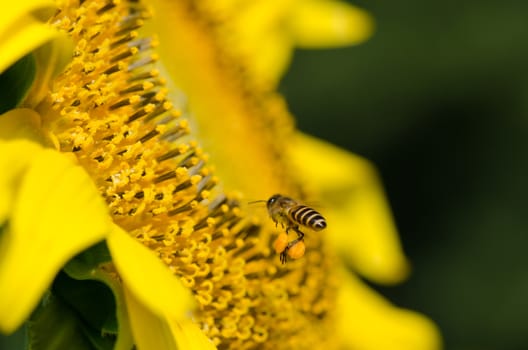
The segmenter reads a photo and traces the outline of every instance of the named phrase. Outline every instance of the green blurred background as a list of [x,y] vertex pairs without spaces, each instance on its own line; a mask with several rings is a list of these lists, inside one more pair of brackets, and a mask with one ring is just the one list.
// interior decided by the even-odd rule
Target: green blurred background
[[443,334],[446,349],[528,349],[528,218],[526,214],[528,167],[528,1],[377,1],[355,1],[376,18],[377,30],[371,40],[357,47],[336,50],[298,51],[281,87],[302,130],[331,141],[371,160],[379,169],[391,204],[406,252],[413,264],[413,273],[408,281],[400,286],[376,288],[398,305],[423,312],[438,324]]

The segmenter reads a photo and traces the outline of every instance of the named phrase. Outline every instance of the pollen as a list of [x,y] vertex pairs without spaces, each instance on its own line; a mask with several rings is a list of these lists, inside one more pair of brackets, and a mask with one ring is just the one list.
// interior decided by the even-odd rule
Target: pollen
[[291,247],[290,248],[287,253],[290,258],[295,259],[299,259],[304,256],[306,247],[304,241],[299,241]]
[[288,244],[288,237],[286,233],[282,232],[277,238],[274,243],[274,247],[275,253],[279,254],[283,252],[286,248]]
[[[155,39],[141,37],[141,25],[152,15],[136,1],[64,0],[59,3],[59,10],[49,23],[71,36],[74,46],[71,62],[55,80],[41,111],[45,131],[52,135],[61,151],[73,155],[92,177],[106,203],[115,222],[157,255],[195,296],[199,306],[192,317],[219,349],[294,349],[311,348],[324,341],[332,326],[332,302],[335,298],[335,281],[331,275],[332,258],[324,254],[320,236],[311,236],[304,257],[282,267],[272,250],[272,238],[277,234],[267,218],[249,217],[236,198],[223,192],[206,155],[192,139],[192,131],[186,114],[176,108],[168,98],[168,91],[156,65]],[[292,259],[304,255],[304,242],[297,250],[290,249]]]

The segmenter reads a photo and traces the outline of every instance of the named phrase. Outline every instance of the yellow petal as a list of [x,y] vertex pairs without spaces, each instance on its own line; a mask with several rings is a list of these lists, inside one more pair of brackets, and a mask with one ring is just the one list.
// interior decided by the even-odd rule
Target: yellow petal
[[369,14],[362,10],[340,1],[316,1],[301,1],[292,14],[292,18],[290,24],[294,39],[298,46],[306,48],[319,48],[341,46],[356,44],[368,38],[371,34],[373,30],[373,21]]
[[242,9],[233,9],[233,17],[230,21],[231,31],[225,35],[233,36],[233,44],[229,49],[238,53],[247,62],[250,73],[254,80],[268,84],[276,85],[290,62],[294,44],[290,35],[284,25],[285,19],[292,5],[292,0],[249,1]]
[[131,323],[138,350],[160,349],[167,350],[185,349],[186,350],[213,350],[217,348],[214,345],[192,321],[188,319],[183,319],[175,320],[153,312],[134,296],[134,293],[125,288],[125,295]]
[[106,207],[92,181],[81,167],[76,165],[68,158],[52,150],[42,148],[27,141],[0,142],[1,166],[2,171],[0,183],[2,196],[7,192],[9,201],[3,204],[8,220],[1,237],[0,248],[0,312],[0,330],[4,332],[12,332],[26,319],[58,271],[71,257],[102,239],[111,226]]
[[51,0],[27,0],[23,1],[11,2],[10,1],[9,6],[3,6],[3,11],[0,12],[0,35],[4,35],[17,23],[18,19],[26,15],[34,15],[37,17],[39,16],[35,13],[40,10],[41,11],[44,9],[54,7],[54,2]]
[[209,349],[201,345],[205,338],[206,343],[211,343],[190,321],[186,320],[194,307],[194,301],[189,291],[150,250],[143,246],[116,225],[113,230],[107,241],[115,265],[123,281],[130,322],[136,343],[139,349]]
[[193,308],[194,302],[189,290],[183,286],[180,282],[158,258],[152,251],[143,246],[118,227],[115,226],[107,241],[114,263],[125,285],[139,302],[144,305],[154,313],[161,316],[165,315],[172,319],[183,319]]
[[131,291],[126,288],[124,292],[128,311],[129,319],[136,345],[139,350],[161,349],[166,350],[177,350],[178,348],[176,341],[171,332],[170,327],[162,315],[153,311],[139,301]]
[[[0,169],[3,169],[0,173],[0,224],[4,224],[9,217],[13,209],[13,205],[20,182],[19,178],[27,169],[34,158],[43,149],[38,144],[30,142],[7,142],[0,139]],[[0,121],[4,119],[0,118]]]
[[120,282],[116,280],[114,276],[111,276],[102,270],[98,270],[93,277],[93,278],[101,281],[111,288],[115,297],[116,305],[116,313],[119,329],[114,347],[114,350],[128,350],[133,348],[134,343],[128,311],[126,305],[126,299]]
[[[231,72],[218,62],[223,59],[218,56],[219,52],[212,37],[200,27],[194,17],[190,16],[183,3],[176,1],[153,0],[148,3],[155,9],[156,20],[145,26],[146,33],[157,34],[160,44],[157,51],[162,62],[176,85],[184,91],[189,100],[189,108],[197,124],[197,130],[200,143],[210,156],[212,163],[219,165],[215,173],[221,178],[226,189],[244,192],[250,197],[259,198],[279,188],[283,182],[275,176],[276,172],[269,164],[276,164],[275,156],[270,150],[268,140],[274,137],[272,128],[263,128],[264,121],[254,114],[262,108],[267,111],[271,110],[278,115],[276,122],[283,129],[288,128],[290,121],[285,118],[281,103],[275,99],[272,105],[264,107],[258,104],[259,108],[253,108],[253,104],[248,96],[248,91],[241,89],[240,82],[234,81]],[[259,185],[255,187],[255,176],[239,176],[248,173],[249,168],[253,174],[259,174]],[[220,114],[223,118],[210,118]],[[254,137],[257,130],[260,136]]]
[[57,35],[57,31],[53,29],[46,23],[45,19],[41,19],[35,14],[37,10],[42,11],[47,10],[53,7],[53,2],[44,0],[30,0],[28,1],[19,1],[11,2],[8,6],[4,6],[0,12],[0,51],[3,53],[0,56],[0,73],[22,57],[52,38]]
[[255,47],[250,51],[254,54],[251,54],[253,74],[258,81],[266,82],[266,84],[277,85],[277,84],[287,68],[291,60],[293,44],[290,37],[280,32],[276,31],[267,33],[254,41]]
[[375,170],[369,162],[358,156],[352,154],[330,144],[299,133],[295,140],[292,156],[300,175],[305,177],[305,181],[320,193],[327,210],[322,212],[327,216],[329,241],[360,273],[369,278],[382,283],[393,283],[405,278],[410,270],[401,248],[395,226],[379,180]]
[[183,321],[175,322],[173,321],[169,323],[172,333],[177,341],[178,347],[179,349],[200,350],[213,350],[217,348],[214,345],[204,334],[198,327],[197,325],[190,320],[181,320]]
[[24,106],[34,108],[39,104],[50,91],[52,79],[56,77],[72,59],[73,44],[70,38],[62,34],[57,36],[34,51],[36,67],[36,73],[35,80],[23,103]]
[[418,313],[408,310],[396,308],[380,296],[375,293],[356,278],[343,271],[342,284],[338,298],[338,309],[341,313],[337,326],[347,348],[366,350],[390,349],[395,350],[436,350],[442,348],[442,340],[438,329],[429,319]]
[[21,108],[8,111],[0,116],[0,139],[9,140],[24,138],[42,144],[46,143],[45,138],[40,129],[41,123],[40,115],[31,109]]

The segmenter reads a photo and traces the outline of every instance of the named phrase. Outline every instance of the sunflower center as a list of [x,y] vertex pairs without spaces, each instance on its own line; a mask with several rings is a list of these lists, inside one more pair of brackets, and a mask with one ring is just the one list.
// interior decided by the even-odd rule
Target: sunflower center
[[313,345],[305,337],[324,339],[325,326],[313,322],[326,318],[333,296],[333,281],[327,270],[332,261],[323,258],[320,239],[316,236],[310,239],[305,257],[283,267],[270,247],[277,234],[254,218],[249,218],[242,212],[236,199],[221,192],[207,158],[191,137],[188,122],[167,98],[167,90],[155,67],[155,40],[138,36],[137,30],[150,15],[142,6],[135,2],[89,0],[60,2],[60,10],[50,22],[72,37],[75,47],[71,63],[55,81],[46,103],[50,108],[43,113],[45,129],[56,137],[61,151],[73,153],[92,177],[106,201],[114,221],[150,249],[192,290],[200,306],[196,318],[204,331],[219,348],[277,347],[300,348]]

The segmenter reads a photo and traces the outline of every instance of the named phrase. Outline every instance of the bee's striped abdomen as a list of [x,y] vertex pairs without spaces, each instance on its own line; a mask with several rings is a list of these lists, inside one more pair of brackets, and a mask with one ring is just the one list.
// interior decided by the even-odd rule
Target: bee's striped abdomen
[[316,231],[319,231],[323,229],[327,226],[325,218],[321,214],[315,210],[311,208],[304,205],[297,205],[290,209],[288,213],[292,221],[294,222],[312,229]]

